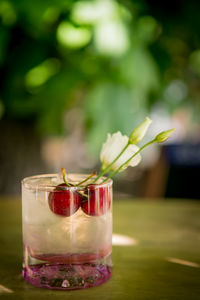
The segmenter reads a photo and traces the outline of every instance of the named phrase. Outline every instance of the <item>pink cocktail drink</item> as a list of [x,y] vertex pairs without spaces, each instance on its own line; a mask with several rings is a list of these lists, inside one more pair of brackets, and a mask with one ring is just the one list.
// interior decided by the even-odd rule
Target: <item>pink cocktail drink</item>
[[23,276],[26,281],[36,286],[64,290],[79,289],[91,287],[99,285],[106,281],[111,277],[112,267],[112,261],[111,257],[112,247],[112,180],[109,180],[102,184],[100,179],[94,184],[77,186],[76,184],[88,176],[87,175],[75,174],[68,175],[68,182],[70,182],[70,186],[65,185],[59,175],[54,174],[52,175],[42,175],[25,178],[22,183],[23,236],[24,250]]

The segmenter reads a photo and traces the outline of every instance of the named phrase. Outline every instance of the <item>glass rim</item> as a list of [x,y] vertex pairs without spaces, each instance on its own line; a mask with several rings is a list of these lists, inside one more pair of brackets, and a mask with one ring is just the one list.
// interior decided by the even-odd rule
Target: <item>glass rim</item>
[[[57,177],[60,175],[57,173],[53,173],[51,174],[42,174],[30,176],[23,178],[21,181],[22,186],[26,188],[26,189],[35,190],[41,190],[45,191],[50,190],[50,191],[55,189],[58,184],[41,184],[37,182],[32,182],[32,183],[29,181],[36,179],[52,177]],[[113,181],[110,177],[105,183],[96,183],[94,184],[98,186],[96,187],[105,187],[112,186]],[[67,186],[62,190],[78,190],[83,188],[83,185],[79,185],[79,186]],[[67,177],[74,176],[83,176],[87,178],[90,174],[80,173],[71,173],[67,174]],[[100,179],[105,179],[108,177],[104,176],[101,176]]]

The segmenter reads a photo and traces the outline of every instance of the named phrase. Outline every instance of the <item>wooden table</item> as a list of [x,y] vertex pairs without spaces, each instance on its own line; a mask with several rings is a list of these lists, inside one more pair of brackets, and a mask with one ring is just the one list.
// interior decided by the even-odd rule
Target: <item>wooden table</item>
[[157,300],[200,299],[200,201],[185,200],[185,201],[166,200],[162,201],[124,200],[114,201],[114,232],[134,238],[138,241],[138,245],[126,246],[113,246],[113,252],[114,270],[112,279],[103,285],[92,289],[75,291],[55,291],[37,288],[30,285],[23,281],[21,274],[22,250],[21,219],[21,205],[19,199],[0,199],[0,285],[13,291],[13,293],[1,292],[0,299],[25,299],[29,300],[52,299],[67,299],[74,300],[79,299],[84,300],[107,299],[131,299],[138,300],[142,299],[146,300],[150,299]]

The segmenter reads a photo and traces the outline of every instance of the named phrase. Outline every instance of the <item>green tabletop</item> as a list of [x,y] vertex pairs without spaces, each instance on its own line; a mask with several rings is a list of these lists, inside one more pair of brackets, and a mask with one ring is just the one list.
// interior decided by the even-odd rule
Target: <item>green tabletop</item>
[[77,299],[105,299],[133,299],[176,300],[180,299],[195,300],[200,299],[200,201],[184,200],[185,201],[165,200],[161,201],[127,200],[114,200],[114,233],[128,236],[133,238],[139,242],[135,245],[123,246],[113,246],[113,260],[114,264],[113,277],[106,283],[98,287],[85,290],[69,291],[55,291],[37,288],[30,285],[23,281],[21,274],[22,250],[21,219],[21,204],[19,200],[9,199],[0,199],[0,206],[0,285],[13,291],[9,293],[5,291],[0,293],[0,298],[5,299],[68,299],[72,300]]

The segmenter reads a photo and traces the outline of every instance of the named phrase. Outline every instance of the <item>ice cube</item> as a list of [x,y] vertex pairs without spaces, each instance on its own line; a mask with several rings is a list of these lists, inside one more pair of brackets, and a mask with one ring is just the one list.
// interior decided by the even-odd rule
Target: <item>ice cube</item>
[[23,203],[22,207],[23,218],[23,222],[31,224],[36,224],[41,225],[50,224],[58,222],[59,219],[60,221],[60,216],[57,215],[52,212],[49,206],[48,201],[48,197],[49,193],[46,191],[35,191],[31,190],[23,189],[22,194],[22,201]]
[[49,254],[86,253],[95,253],[109,247],[111,245],[112,233],[112,217],[111,212],[107,212],[105,215],[96,217],[86,215],[80,208],[73,216],[62,218],[60,216],[56,223],[42,224],[24,224],[24,236],[25,244],[35,251],[34,252]]

